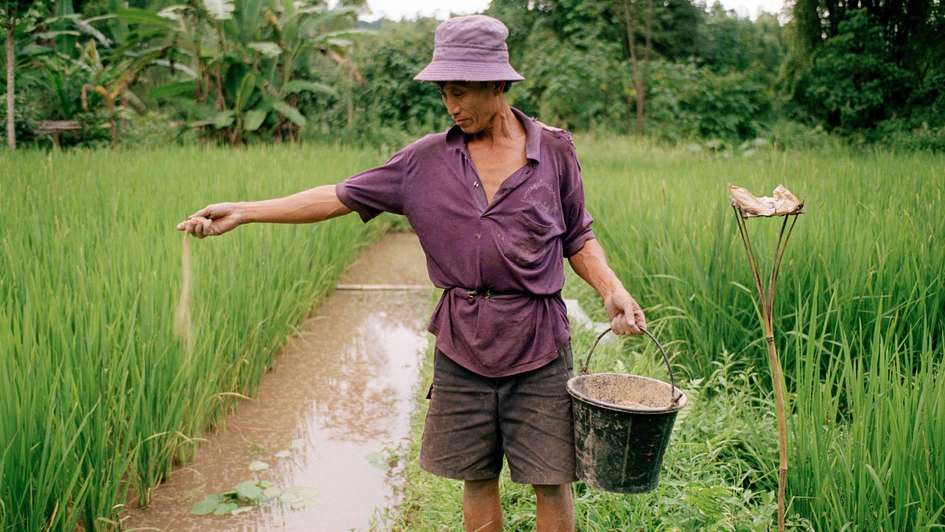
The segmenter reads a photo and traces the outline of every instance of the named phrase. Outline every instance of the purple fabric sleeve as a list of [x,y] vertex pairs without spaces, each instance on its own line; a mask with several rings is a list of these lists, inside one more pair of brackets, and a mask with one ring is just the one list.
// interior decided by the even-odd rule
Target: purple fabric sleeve
[[406,147],[392,156],[385,164],[354,175],[335,185],[335,192],[340,201],[350,209],[358,213],[363,222],[368,222],[382,212],[390,212],[396,214],[404,214],[403,184],[407,173],[410,155]]
[[590,214],[585,207],[585,199],[580,165],[577,156],[576,151],[568,136],[569,149],[565,153],[563,159],[563,170],[561,178],[561,195],[562,209],[566,228],[562,238],[564,258],[569,258],[578,252],[587,240],[596,238],[591,227],[593,220]]

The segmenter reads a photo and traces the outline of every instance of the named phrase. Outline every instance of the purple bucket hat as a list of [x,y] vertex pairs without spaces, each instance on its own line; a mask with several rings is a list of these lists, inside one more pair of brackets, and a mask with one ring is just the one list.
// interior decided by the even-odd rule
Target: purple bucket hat
[[519,81],[525,79],[509,65],[506,39],[508,35],[508,28],[500,20],[484,15],[470,15],[447,19],[438,26],[435,32],[433,57],[431,62],[412,79],[420,81]]

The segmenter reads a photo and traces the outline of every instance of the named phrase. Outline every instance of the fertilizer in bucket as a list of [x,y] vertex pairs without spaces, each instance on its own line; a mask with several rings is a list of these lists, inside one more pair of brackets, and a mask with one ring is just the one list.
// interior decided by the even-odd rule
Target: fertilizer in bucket
[[656,487],[663,458],[677,413],[687,402],[687,396],[676,388],[667,357],[661,345],[647,330],[643,332],[656,342],[669,370],[671,384],[647,377],[614,373],[586,374],[594,348],[609,328],[598,337],[581,370],[581,374],[568,380],[567,388],[572,400],[577,468],[577,476],[590,486],[607,491],[623,493],[640,493],[652,490]]

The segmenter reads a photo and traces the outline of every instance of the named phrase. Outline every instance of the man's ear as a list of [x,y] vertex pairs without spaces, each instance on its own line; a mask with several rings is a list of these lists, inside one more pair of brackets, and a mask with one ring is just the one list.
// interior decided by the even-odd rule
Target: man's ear
[[504,85],[508,81],[492,81],[490,87],[494,95],[498,95],[504,92]]

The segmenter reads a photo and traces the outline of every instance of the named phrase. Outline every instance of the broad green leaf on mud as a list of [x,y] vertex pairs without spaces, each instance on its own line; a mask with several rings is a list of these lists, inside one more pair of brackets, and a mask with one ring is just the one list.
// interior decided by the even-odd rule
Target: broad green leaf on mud
[[239,509],[239,505],[235,503],[231,502],[227,502],[221,504],[217,506],[213,513],[216,515],[225,515]]
[[244,481],[236,486],[236,491],[239,498],[256,502],[260,501],[262,497],[263,491],[254,481]]
[[210,495],[194,505],[191,510],[191,513],[197,515],[205,515],[213,512],[224,500],[223,495],[218,493]]

